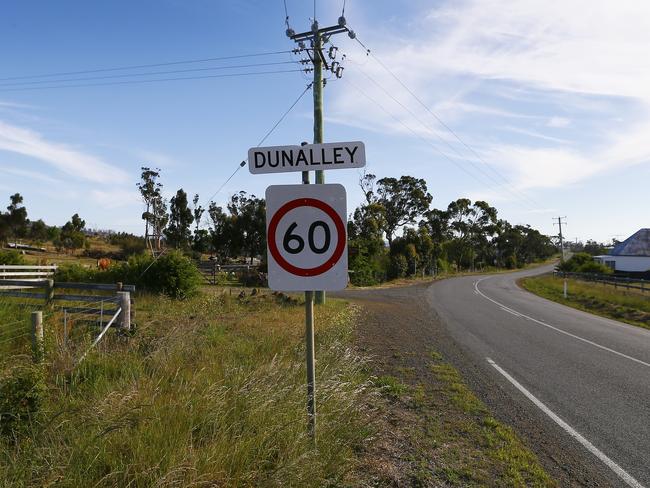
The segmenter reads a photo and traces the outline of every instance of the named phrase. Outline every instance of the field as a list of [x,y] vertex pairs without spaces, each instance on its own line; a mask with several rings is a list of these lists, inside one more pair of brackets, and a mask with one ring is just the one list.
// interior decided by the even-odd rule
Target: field
[[48,365],[47,386],[37,418],[25,422],[23,430],[3,438],[0,454],[0,486],[180,486],[341,485],[352,468],[356,453],[371,434],[370,420],[359,407],[368,394],[368,376],[361,360],[350,348],[354,309],[338,301],[318,310],[318,426],[316,447],[306,432],[302,306],[278,303],[271,294],[240,299],[216,291],[181,303],[156,297],[139,297],[136,333],[128,340],[111,334],[102,350],[93,353],[78,368],[53,352]]
[[568,298],[563,298],[563,278],[547,275],[522,279],[520,283],[525,289],[540,296],[575,308],[634,325],[650,329],[650,293],[633,290],[627,290],[621,287],[614,288],[613,286],[581,281],[573,279],[568,279]]

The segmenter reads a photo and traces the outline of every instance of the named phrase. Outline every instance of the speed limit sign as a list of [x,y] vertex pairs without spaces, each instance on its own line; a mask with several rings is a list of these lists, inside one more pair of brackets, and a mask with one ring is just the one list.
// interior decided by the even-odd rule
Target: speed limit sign
[[318,185],[274,185],[267,188],[266,193],[267,250],[268,254],[268,282],[271,289],[284,291],[339,290],[346,287],[348,278],[347,259],[346,193],[344,186],[337,184],[322,184]]

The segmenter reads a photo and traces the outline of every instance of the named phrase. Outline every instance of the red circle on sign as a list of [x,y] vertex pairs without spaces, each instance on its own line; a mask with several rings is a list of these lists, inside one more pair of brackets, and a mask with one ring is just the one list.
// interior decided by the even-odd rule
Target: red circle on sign
[[[317,276],[331,269],[342,256],[345,248],[346,238],[346,231],[345,226],[341,218],[333,208],[323,201],[311,198],[300,198],[285,203],[273,216],[269,224],[267,235],[267,241],[270,253],[280,267],[292,274],[299,276],[308,277]],[[275,234],[280,221],[289,211],[303,206],[314,207],[320,209],[330,217],[336,226],[338,240],[334,251],[331,257],[321,265],[311,268],[301,268],[293,265],[286,260],[281,254],[275,241]]]

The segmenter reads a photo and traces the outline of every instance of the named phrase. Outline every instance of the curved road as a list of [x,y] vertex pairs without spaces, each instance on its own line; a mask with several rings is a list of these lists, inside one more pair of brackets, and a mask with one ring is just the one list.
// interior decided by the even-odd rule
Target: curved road
[[592,315],[540,298],[519,288],[516,283],[518,278],[549,271],[551,266],[523,272],[483,276],[470,276],[436,282],[424,293],[429,305],[437,312],[447,332],[481,376],[488,375],[490,384],[497,385],[508,402],[518,405],[539,424],[556,433],[556,442],[575,446],[592,460],[594,468],[604,473],[611,486],[650,487],[650,331]]

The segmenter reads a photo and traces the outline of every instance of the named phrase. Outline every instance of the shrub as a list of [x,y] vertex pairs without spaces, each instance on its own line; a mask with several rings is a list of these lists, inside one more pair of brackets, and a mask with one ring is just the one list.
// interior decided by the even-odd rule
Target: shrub
[[10,250],[6,251],[0,251],[0,265],[18,265],[25,264],[24,258],[18,251],[14,250]]
[[193,262],[178,251],[171,251],[155,259],[151,255],[143,254],[131,256],[127,262],[114,264],[106,270],[91,269],[78,265],[69,265],[60,267],[55,276],[55,280],[66,282],[76,282],[115,283],[119,282],[135,285],[137,290],[143,290],[155,293],[162,293],[173,298],[183,298],[193,295],[198,289],[202,281],[201,276]]
[[572,272],[591,273],[608,274],[612,272],[610,268],[600,263],[595,262],[590,254],[582,252],[584,253],[575,253],[570,259],[565,261],[558,266],[558,270],[566,272]]
[[142,276],[142,286],[150,291],[163,293],[173,298],[184,298],[195,294],[201,284],[202,280],[201,276],[196,266],[190,259],[186,257],[179,251],[172,251],[158,258]]
[[0,435],[11,435],[24,431],[27,427],[29,422],[38,413],[46,390],[43,371],[39,366],[28,364],[18,364],[6,370],[0,377]]
[[402,278],[406,276],[409,268],[408,263],[406,256],[398,254],[391,256],[390,261],[388,273],[390,279]]
[[61,282],[96,282],[95,276],[98,272],[98,270],[87,268],[79,264],[71,264],[67,265],[64,265],[57,268],[54,279]]
[[613,273],[612,272],[611,268],[601,263],[596,262],[592,261],[583,264],[577,268],[577,271],[581,273],[607,274]]

